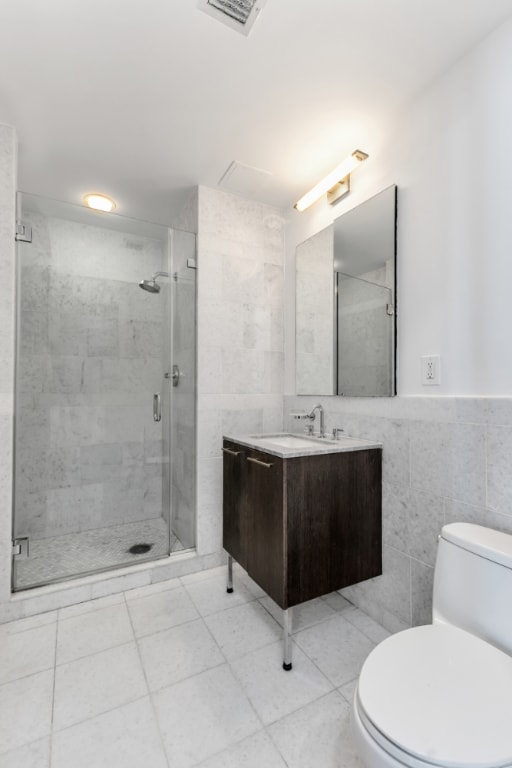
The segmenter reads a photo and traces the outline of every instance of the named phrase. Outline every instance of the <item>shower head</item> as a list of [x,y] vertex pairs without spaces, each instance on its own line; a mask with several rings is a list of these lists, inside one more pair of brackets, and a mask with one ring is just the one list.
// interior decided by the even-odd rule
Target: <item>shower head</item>
[[143,280],[139,282],[139,287],[144,290],[151,293],[155,294],[160,292],[161,288],[157,281],[157,277],[170,277],[168,272],[159,271],[159,272],[154,273],[150,280]]
[[160,287],[154,278],[149,280],[143,280],[139,283],[139,287],[144,290],[151,293],[160,293]]

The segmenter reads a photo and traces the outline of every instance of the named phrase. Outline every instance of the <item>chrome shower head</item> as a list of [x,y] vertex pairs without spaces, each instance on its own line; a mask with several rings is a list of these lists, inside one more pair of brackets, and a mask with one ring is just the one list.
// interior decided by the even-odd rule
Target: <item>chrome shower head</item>
[[143,280],[139,283],[139,287],[144,290],[151,293],[159,293],[161,289],[159,284],[157,283],[155,278],[148,280]]
[[139,282],[139,287],[144,290],[151,293],[156,294],[160,292],[161,286],[157,282],[157,277],[169,277],[169,273],[162,271],[157,271],[152,275],[151,279],[147,280],[143,280]]

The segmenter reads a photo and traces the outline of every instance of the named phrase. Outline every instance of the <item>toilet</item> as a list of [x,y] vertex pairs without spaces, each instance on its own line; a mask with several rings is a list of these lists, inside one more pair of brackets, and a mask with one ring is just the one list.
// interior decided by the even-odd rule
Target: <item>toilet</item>
[[366,768],[401,768],[406,765],[415,768],[512,768],[512,536],[473,524],[453,523],[443,527],[439,540],[433,588],[433,624],[405,630],[389,637],[372,651],[363,666],[353,701],[352,724],[356,750]]

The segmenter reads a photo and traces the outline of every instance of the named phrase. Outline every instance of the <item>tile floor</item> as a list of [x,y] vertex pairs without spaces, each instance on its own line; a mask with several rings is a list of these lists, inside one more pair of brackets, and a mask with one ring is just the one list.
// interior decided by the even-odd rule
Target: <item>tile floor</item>
[[368,652],[389,633],[336,593],[294,609],[293,671],[282,671],[280,611],[240,569],[235,568],[235,593],[226,594],[224,567],[114,595],[0,626],[0,765],[4,768],[279,768],[353,768],[360,766],[351,744],[349,718],[350,704],[359,670]]

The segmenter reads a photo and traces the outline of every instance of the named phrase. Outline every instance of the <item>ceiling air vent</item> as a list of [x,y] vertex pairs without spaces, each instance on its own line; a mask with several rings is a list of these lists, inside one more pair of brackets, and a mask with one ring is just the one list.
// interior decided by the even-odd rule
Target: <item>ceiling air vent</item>
[[265,4],[266,0],[198,0],[198,7],[205,12],[232,28],[245,35],[248,35],[260,11]]

